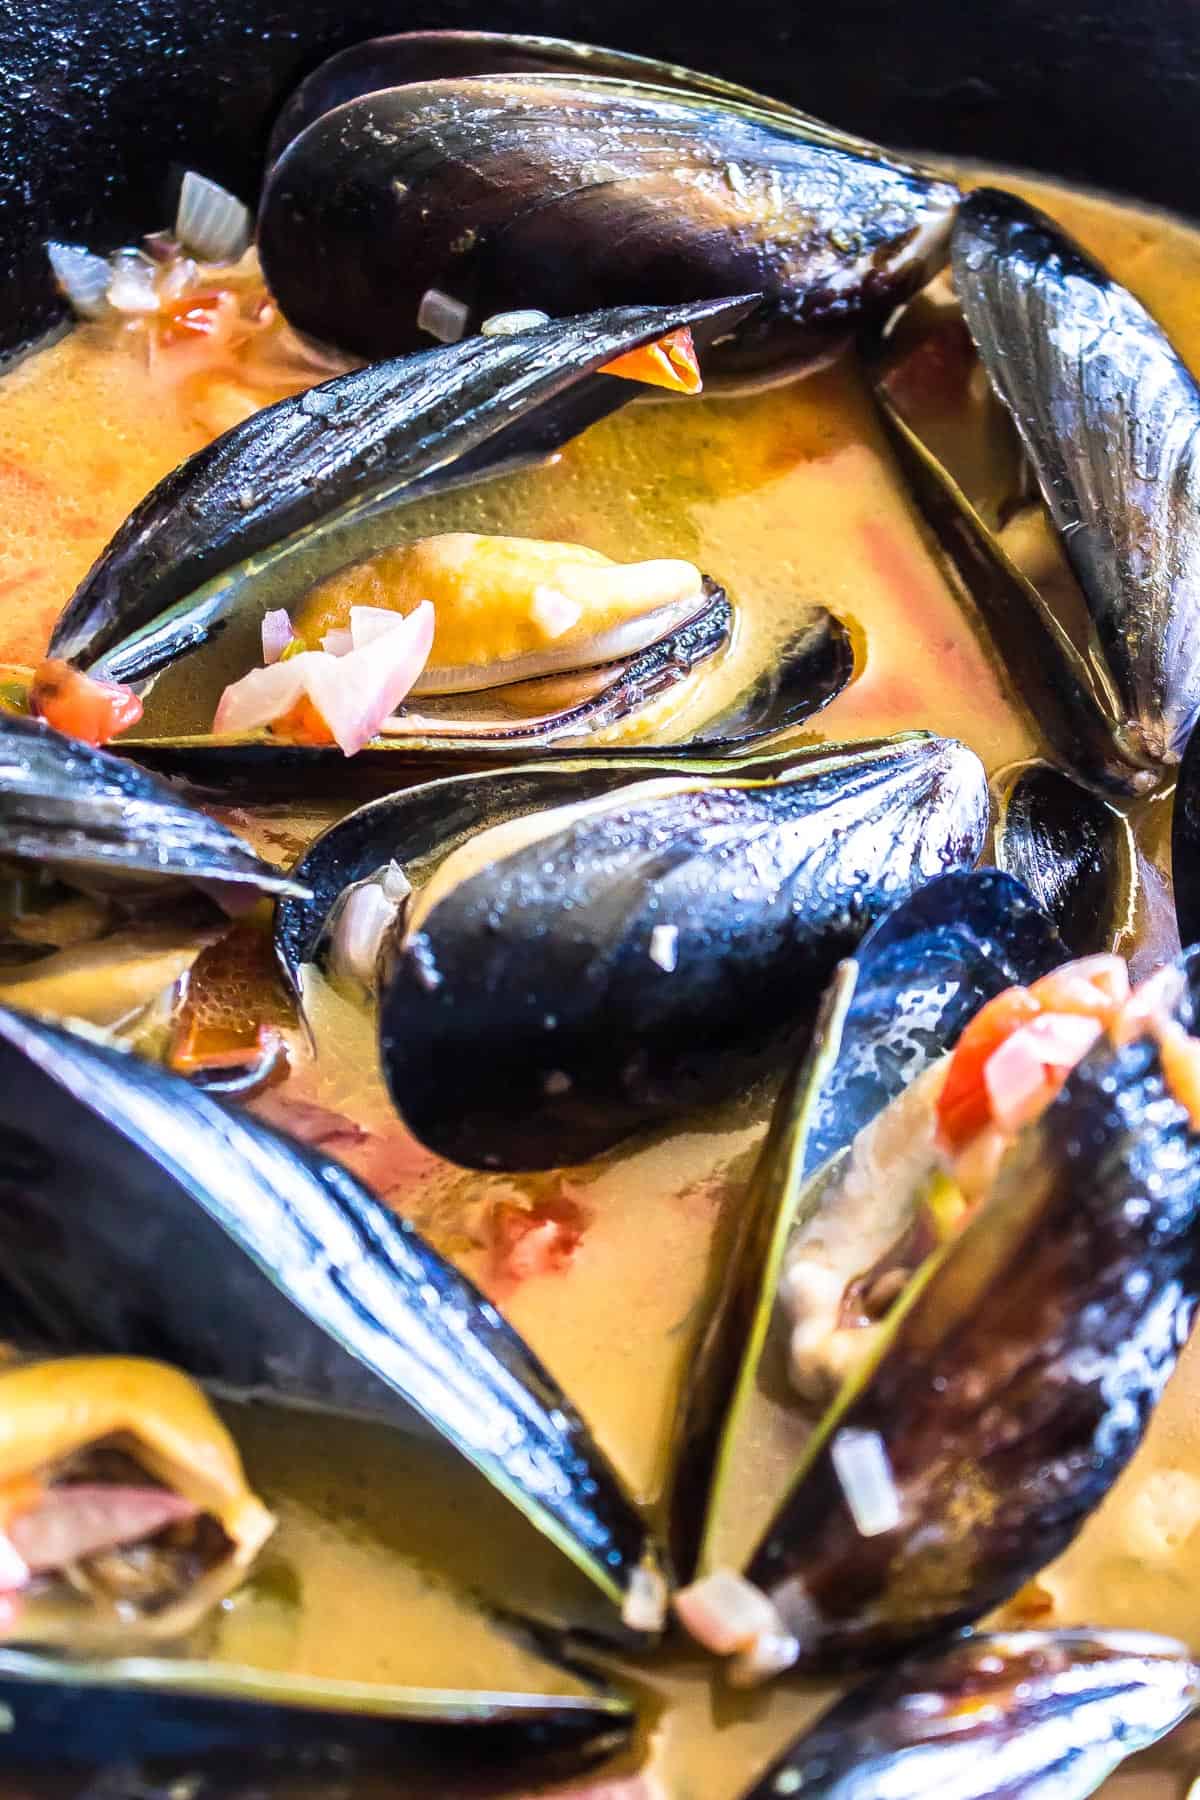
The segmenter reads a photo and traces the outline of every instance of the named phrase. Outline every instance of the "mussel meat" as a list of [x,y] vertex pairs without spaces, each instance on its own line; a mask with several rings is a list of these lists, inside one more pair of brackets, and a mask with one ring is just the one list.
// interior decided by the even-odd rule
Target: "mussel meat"
[[1066,946],[1077,955],[1113,950],[1133,929],[1139,879],[1129,826],[1121,814],[1060,771],[1044,763],[1033,763],[1014,773],[1000,793],[1000,814],[995,830],[995,860],[1024,883],[1055,922]]
[[[5,1337],[37,1350],[99,1350],[160,1356],[227,1392],[360,1415],[410,1430],[420,1420],[440,1434],[585,1573],[631,1630],[654,1631],[666,1588],[647,1529],[566,1396],[499,1314],[406,1223],[392,1216],[338,1163],[217,1102],[174,1075],[56,1026],[0,1008],[0,1319]],[[172,1292],[169,1270],[187,1269],[186,1305]]]
[[1156,768],[1179,760],[1200,708],[1200,479],[1195,449],[1200,422],[1200,388],[1147,310],[1048,217],[1012,194],[985,188],[970,194],[959,211],[952,242],[953,279],[968,325],[992,382],[1012,416],[1089,613],[1092,638],[1089,653],[1111,687],[1120,742],[1128,761]]
[[1191,1713],[1200,1699],[1200,1673],[1183,1644],[1152,1634],[1076,1631],[970,1635],[902,1663],[852,1690],[799,1739],[745,1794],[742,1800],[782,1800],[790,1794],[812,1800],[925,1800],[935,1792],[945,1800],[1019,1800],[1052,1795],[1055,1800],[1087,1800],[1127,1757],[1157,1742]]
[[273,1517],[248,1488],[235,1443],[194,1383],[163,1364],[123,1357],[75,1357],[8,1367],[0,1373],[0,1489],[4,1497],[4,1529],[0,1537],[0,1638],[25,1644],[65,1644],[75,1653],[179,1638],[240,1583],[274,1525]]
[[973,865],[982,849],[989,815],[984,771],[973,754],[953,741],[917,736],[807,758],[767,778],[685,775],[662,778],[494,826],[454,850],[415,897],[380,1007],[381,1058],[395,1104],[414,1135],[438,1153],[471,1167],[536,1169],[566,1165],[601,1153],[639,1127],[731,1094],[794,1050],[808,1032],[821,988],[832,969],[882,911],[936,873]]
[[268,172],[259,214],[259,249],[271,288],[293,326],[366,357],[385,356],[421,347],[427,294],[449,297],[464,330],[477,330],[492,315],[533,307],[559,317],[599,304],[677,303],[736,293],[761,294],[761,304],[713,354],[714,371],[743,375],[818,358],[863,323],[880,321],[942,262],[957,191],[950,182],[783,109],[737,96],[596,74],[508,74],[413,82],[361,95],[314,119],[282,152]]
[[[910,1226],[890,1249],[842,1286],[834,1322],[863,1330],[863,1349],[808,1441],[799,1467],[744,1572],[775,1609],[767,1666],[821,1667],[885,1653],[982,1616],[1066,1547],[1132,1455],[1184,1342],[1200,1287],[1200,1135],[1195,1110],[1200,956],[1190,951],[1130,996],[1125,966],[1116,958],[1091,958],[995,999],[974,1019],[926,1100],[926,1142],[940,1146],[941,1162],[909,1152],[922,1127],[911,1117],[896,1187],[910,1201]],[[784,1281],[797,1327],[809,1322],[813,1285],[798,1278],[822,1256],[812,1239],[794,1246]],[[871,1170],[871,1147],[859,1140],[844,1173],[891,1203],[885,1163]],[[752,1647],[739,1669],[750,1680],[762,1667]]]

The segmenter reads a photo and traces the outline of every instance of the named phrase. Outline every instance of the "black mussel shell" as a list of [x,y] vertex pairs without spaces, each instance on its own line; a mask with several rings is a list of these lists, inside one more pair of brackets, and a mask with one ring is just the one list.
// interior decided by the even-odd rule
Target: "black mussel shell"
[[739,1462],[742,1448],[752,1443],[756,1477],[763,1486],[763,1451],[770,1441],[778,1446],[771,1462],[784,1471],[798,1459],[808,1425],[795,1426],[795,1403],[785,1368],[786,1348],[777,1318],[778,1288],[789,1237],[820,1194],[821,1175],[884,1108],[955,1044],[966,1024],[989,999],[1011,985],[1026,985],[1065,960],[1066,951],[1049,920],[1017,880],[993,868],[938,877],[884,915],[835,973],[809,1047],[780,1093],[727,1249],[715,1262],[704,1337],[690,1370],[672,1481],[672,1549],[680,1570],[709,1569],[737,1556],[731,1542],[754,1542],[753,1512]]
[[335,1682],[227,1665],[147,1659],[73,1663],[0,1649],[0,1699],[6,1723],[0,1765],[21,1795],[45,1792],[42,1783],[73,1774],[87,1785],[65,1791],[116,1800],[184,1794],[205,1800],[233,1794],[347,1793],[356,1780],[386,1775],[389,1795],[463,1800],[499,1789],[478,1779],[482,1770],[537,1771],[543,1777],[582,1767],[621,1746],[629,1737],[633,1718],[625,1701],[601,1689],[586,1697],[427,1692]]
[[0,860],[27,863],[53,872],[68,883],[102,888],[183,884],[217,892],[305,896],[302,884],[259,858],[242,840],[160,780],[115,755],[62,735],[39,721],[0,711]]
[[1138,880],[1129,826],[1120,813],[1056,768],[1036,762],[1020,770],[1002,789],[995,835],[996,863],[1023,882],[1055,923],[1069,951],[1078,956],[1110,951],[1132,930]]
[[998,670],[1016,704],[1026,711],[1059,760],[1084,780],[1116,793],[1132,793],[1153,785],[1155,775],[1147,766],[1142,746],[1129,740],[1126,717],[1110,684],[1097,676],[1098,656],[1084,655],[1051,605],[1014,562],[946,468],[936,458],[897,405],[884,377],[876,385],[876,396],[901,469],[941,551],[950,577],[978,616],[994,651]]
[[550,73],[603,76],[697,94],[780,113],[804,124],[810,133],[878,155],[875,146],[834,131],[794,108],[710,74],[623,51],[553,37],[468,30],[428,30],[370,39],[336,53],[304,80],[283,109],[271,134],[267,164],[273,163],[292,140],[319,117],[350,100],[378,90],[412,83],[479,75]]
[[949,182],[789,114],[728,98],[591,75],[514,74],[412,83],[363,95],[314,120],[269,169],[259,214],[259,249],[271,288],[294,327],[367,357],[394,355],[426,341],[418,317],[426,292],[434,289],[468,308],[467,330],[499,313],[536,307],[561,317],[595,304],[676,303],[737,292],[765,295],[761,308],[711,358],[715,373],[746,373],[816,358],[861,324],[881,320],[940,266],[957,191]]
[[55,1026],[0,1008],[0,1334],[37,1350],[127,1352],[169,1361],[222,1390],[371,1418],[408,1430],[422,1420],[459,1450],[620,1609],[632,1582],[654,1576],[654,1555],[644,1525],[564,1392],[492,1306],[406,1222],[387,1211],[338,1163],[219,1103],[169,1072]]
[[[1166,1083],[1157,1038],[1149,1032],[1117,1048],[1105,1035],[1075,1070],[1042,1118],[1022,1132],[1004,1161],[991,1196],[965,1230],[923,1265],[891,1312],[876,1348],[853,1375],[812,1438],[802,1467],[745,1571],[771,1597],[799,1647],[799,1665],[813,1669],[879,1655],[980,1617],[1011,1596],[1029,1576],[1064,1550],[1131,1458],[1186,1338],[1200,1288],[1200,1135]],[[865,1459],[890,1482],[890,1502],[867,1523],[849,1469]],[[1175,970],[1181,1021],[1195,1029],[1200,957],[1193,951]]]
[[918,736],[809,760],[773,781],[685,775],[625,788],[604,798],[507,825],[464,846],[422,891],[398,950],[381,1005],[381,1056],[393,1098],[409,1129],[436,1152],[471,1167],[545,1169],[596,1156],[639,1127],[734,1093],[802,1044],[831,969],[881,913],[935,874],[976,861],[987,829],[987,799],[977,758],[953,741]]
[[1193,731],[1181,762],[1175,796],[1172,823],[1171,853],[1174,900],[1180,939],[1185,947],[1200,942],[1200,731]]
[[600,375],[603,363],[686,323],[702,346],[745,314],[747,301],[672,308],[621,307],[506,337],[482,337],[350,372],[257,413],[198,452],[158,484],[123,524],[82,582],[55,626],[50,651],[115,680],[136,681],[206,643],[240,609],[256,606],[253,623],[271,605],[283,605],[333,569],[365,553],[361,534],[378,526],[380,514],[422,495],[542,458],[634,396],[638,384]]
[[992,383],[1011,413],[1090,614],[1097,656],[1110,682],[1129,758],[1153,765],[1178,761],[1200,708],[1200,467],[1194,450],[1200,423],[1200,388],[1151,315],[1047,216],[1013,195],[982,188],[965,199],[953,234],[952,257],[955,285],[966,319]]
[[1126,1758],[1158,1741],[1189,1715],[1200,1698],[1200,1673],[1183,1644],[1155,1635],[1084,1630],[967,1635],[902,1663],[853,1689],[800,1738],[745,1794],[742,1800],[777,1800],[791,1793],[814,1800],[922,1800],[1018,1800],[1053,1794],[1055,1800],[1087,1800]]

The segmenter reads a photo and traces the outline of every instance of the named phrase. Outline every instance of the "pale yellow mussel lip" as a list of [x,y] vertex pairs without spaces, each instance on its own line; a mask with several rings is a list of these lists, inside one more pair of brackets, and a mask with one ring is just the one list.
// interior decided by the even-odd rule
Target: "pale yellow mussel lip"
[[183,1597],[153,1614],[130,1619],[116,1606],[105,1610],[59,1582],[21,1607],[12,1640],[90,1651],[172,1640],[186,1634],[240,1583],[276,1525],[274,1517],[249,1488],[236,1444],[199,1387],[168,1365],[131,1357],[85,1356],[13,1365],[0,1372],[0,1486],[51,1468],[65,1458],[105,1440],[117,1439],[146,1472],[217,1521],[229,1542],[229,1552],[201,1576]]

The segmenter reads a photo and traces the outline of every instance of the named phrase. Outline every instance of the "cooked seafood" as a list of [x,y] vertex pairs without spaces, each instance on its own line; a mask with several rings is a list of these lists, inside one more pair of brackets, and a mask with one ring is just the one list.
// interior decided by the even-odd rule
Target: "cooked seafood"
[[1149,1634],[1061,1631],[971,1636],[911,1659],[851,1691],[773,1765],[742,1800],[774,1800],[798,1792],[811,1800],[922,1800],[935,1790],[947,1800],[1003,1800],[1052,1793],[1055,1800],[1086,1800],[1127,1757],[1158,1741],[1193,1710],[1200,1698],[1200,1673],[1182,1644]]
[[194,1384],[164,1365],[122,1357],[79,1357],[5,1368],[0,1377],[0,1638],[21,1643],[60,1644],[81,1652],[180,1637],[244,1578],[275,1522],[248,1488],[234,1441]]
[[[983,1615],[1066,1546],[1132,1455],[1186,1335],[1200,1280],[1200,1158],[1195,1111],[1197,954],[1192,952],[1130,996],[1119,958],[1092,959],[996,997],[963,1034],[936,1098],[937,1132],[953,1173],[914,1174],[933,1254],[914,1257],[908,1233],[846,1288],[850,1323],[871,1324],[874,1287],[881,1320],[813,1434],[791,1487],[746,1566],[746,1577],[770,1599],[778,1626],[762,1632],[767,1667],[821,1665],[890,1649]],[[795,1277],[811,1250],[801,1245],[789,1280],[798,1319],[810,1297]],[[751,1643],[738,1666],[747,1680],[760,1672],[760,1645]],[[680,1602],[686,1614],[705,1601],[702,1591]]]
[[[376,1418],[408,1430],[421,1419],[442,1435],[589,1576],[616,1611],[624,1610],[631,1630],[655,1631],[666,1590],[646,1528],[564,1394],[496,1311],[406,1223],[395,1219],[335,1162],[217,1104],[176,1076],[59,1028],[0,1008],[0,1121],[5,1152],[0,1257],[7,1334],[36,1349],[155,1352],[228,1391]],[[175,1305],[163,1275],[171,1265],[189,1270],[189,1304]]]
[[29,945],[68,943],[102,931],[108,897],[129,902],[184,888],[201,891],[235,911],[260,894],[303,896],[302,885],[252,852],[250,846],[160,780],[100,749],[65,737],[40,722],[0,711],[0,871],[11,878],[0,887],[0,937]]
[[[886,914],[838,969],[807,1055],[784,1086],[725,1252],[715,1265],[702,1348],[691,1367],[673,1490],[673,1549],[684,1572],[744,1563],[802,1455],[813,1421],[789,1382],[789,1335],[791,1373],[822,1402],[836,1383],[834,1368],[862,1351],[863,1334],[840,1330],[842,1295],[878,1254],[909,1242],[907,1165],[930,1154],[922,1097],[942,1058],[984,1003],[1015,984],[1031,982],[1061,961],[1064,951],[1049,921],[1017,881],[992,869],[935,879]],[[876,1146],[882,1137],[882,1153],[855,1155],[866,1167],[861,1178],[845,1162],[851,1144]],[[793,1310],[807,1307],[804,1323],[791,1329],[780,1291]],[[877,1168],[887,1170],[875,1193],[870,1177]]]
[[1000,814],[995,833],[995,858],[998,864],[1024,882],[1055,922],[1067,946],[1078,955],[1111,950],[1132,935],[1138,889],[1138,875],[1128,823],[1115,809],[1049,765],[1035,764],[1014,773],[1000,793]]
[[741,292],[764,297],[714,359],[714,369],[744,373],[817,358],[865,321],[881,320],[940,266],[957,192],[949,182],[782,109],[604,75],[509,74],[414,82],[357,97],[312,122],[269,169],[259,213],[259,245],[268,282],[293,326],[365,356],[388,356],[422,345],[429,293],[449,299],[457,335],[513,308],[538,307],[560,317],[598,303],[639,299],[670,304]]
[[734,1092],[797,1046],[831,967],[883,910],[937,872],[975,863],[988,827],[983,769],[962,745],[915,738],[810,760],[772,779],[670,777],[493,827],[453,852],[410,908],[380,1012],[381,1056],[396,1108],[422,1143],[471,1167],[537,1169],[594,1157],[638,1127]]
[[952,259],[956,290],[988,374],[1012,416],[1086,603],[1094,636],[1089,650],[1111,684],[1128,756],[1152,765],[1178,762],[1200,709],[1200,498],[1193,445],[1200,420],[1200,389],[1167,338],[1145,309],[1045,215],[1009,193],[984,188],[966,198],[955,228]]
[[[597,373],[617,355],[686,325],[703,340],[737,320],[747,303],[719,302],[672,309],[626,307],[505,337],[488,337],[348,373],[268,409],[230,431],[159,484],[122,527],[76,592],[55,627],[50,652],[122,683],[137,680],[203,644],[247,590],[259,600],[255,627],[269,602],[279,605],[374,545],[361,540],[406,498],[547,455],[566,438],[625,403],[633,390]],[[388,517],[382,541],[391,542],[394,526]]]

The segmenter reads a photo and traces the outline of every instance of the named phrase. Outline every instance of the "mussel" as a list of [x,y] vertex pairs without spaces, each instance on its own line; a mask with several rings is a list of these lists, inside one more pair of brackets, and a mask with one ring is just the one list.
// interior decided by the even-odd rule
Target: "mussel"
[[[912,1209],[903,1156],[929,1157],[923,1119],[898,1103],[905,1092],[917,1091],[984,1003],[1008,987],[1030,983],[1063,960],[1065,947],[1026,889],[1006,873],[987,869],[937,878],[885,914],[839,968],[825,998],[810,1050],[784,1084],[743,1202],[714,1262],[705,1332],[690,1374],[672,1482],[672,1544],[676,1565],[685,1573],[743,1564],[799,1461],[814,1423],[808,1407],[797,1405],[795,1347],[806,1357],[808,1399],[816,1377],[819,1397],[836,1385],[835,1368],[862,1343],[860,1334],[838,1330],[842,1293],[857,1274],[907,1233]],[[879,1139],[867,1129],[883,1114],[883,1139],[865,1166],[889,1171],[877,1194],[861,1180],[852,1194],[841,1179],[850,1145]],[[800,1346],[783,1289],[785,1270],[795,1285],[798,1247],[811,1238],[818,1254],[803,1264],[812,1298]]]
[[1086,1800],[1127,1757],[1157,1742],[1191,1713],[1200,1698],[1200,1672],[1183,1644],[1150,1634],[1076,1630],[964,1636],[872,1678],[846,1695],[772,1765],[742,1800],[780,1800],[792,1794],[811,1800],[916,1800],[1029,1800],[1053,1794],[1055,1800]]
[[422,345],[431,294],[450,306],[457,330],[477,330],[491,315],[532,307],[560,317],[594,304],[679,303],[733,293],[761,294],[761,305],[714,351],[713,370],[740,376],[813,361],[864,323],[881,320],[941,264],[958,191],[945,179],[755,97],[691,86],[685,71],[666,86],[624,74],[500,74],[416,81],[360,95],[313,119],[269,168],[259,213],[259,246],[269,284],[296,328],[364,356],[387,356]]
[[995,831],[996,863],[1024,882],[1055,922],[1068,948],[1078,955],[1111,950],[1132,931],[1138,890],[1138,874],[1129,825],[1119,812],[1060,771],[1044,763],[1033,763],[1013,773],[1000,792],[1000,814]]
[[119,757],[63,736],[40,722],[0,711],[0,864],[21,866],[73,886],[100,891],[149,892],[184,884],[230,898],[267,894],[300,896],[306,891],[292,878],[258,857],[231,831],[185,800],[170,786]]
[[1200,941],[1200,733],[1193,730],[1180,765],[1172,815],[1171,870],[1174,903],[1180,938],[1186,946]]
[[[626,1744],[634,1726],[631,1708],[619,1695],[598,1686],[577,1696],[424,1690],[325,1680],[201,1661],[142,1658],[68,1662],[0,1649],[0,1703],[6,1723],[0,1766],[24,1793],[78,1794],[108,1800],[187,1794],[203,1800],[252,1791],[255,1795],[346,1794],[358,1780],[386,1779],[388,1796],[474,1797],[496,1790],[486,1771],[519,1769],[541,1779],[585,1766]],[[83,1781],[83,1788],[63,1788],[67,1780]]]
[[162,1364],[122,1357],[76,1357],[8,1367],[0,1373],[0,1487],[4,1495],[4,1527],[0,1537],[0,1640],[66,1646],[76,1653],[178,1639],[241,1582],[275,1522],[248,1487],[235,1443],[194,1383]]
[[[899,1100],[912,1108],[895,1181],[861,1139],[839,1180],[865,1180],[878,1201],[913,1195],[910,1223],[892,1247],[843,1287],[832,1323],[862,1330],[862,1349],[804,1446],[798,1469],[744,1570],[772,1611],[764,1635],[766,1666],[824,1667],[881,1655],[980,1617],[1067,1545],[1133,1454],[1186,1336],[1200,1287],[1200,1139],[1195,1100],[1200,956],[1191,951],[1132,995],[1119,958],[1089,959],[995,1000],[974,1019],[925,1104],[925,1125],[908,1089]],[[796,1278],[821,1258],[811,1236],[793,1247],[784,1280],[797,1326],[810,1316],[812,1290]],[[920,1157],[920,1135],[949,1149],[949,1165]],[[763,1668],[758,1646],[746,1651],[741,1674],[751,1679]],[[705,1613],[704,1586],[676,1603]]]
[[1178,762],[1200,707],[1200,484],[1195,448],[1200,421],[1200,388],[1146,309],[1049,218],[1014,195],[982,188],[963,201],[952,237],[952,267],[959,300],[988,375],[1012,417],[1085,602],[1092,641],[1084,647],[1112,694],[1116,738],[1127,760],[1154,769]]
[[[55,1026],[0,1008],[0,1332],[39,1351],[102,1350],[162,1357],[226,1392],[366,1416],[407,1430],[422,1421],[445,1438],[584,1572],[608,1603],[601,1629],[652,1632],[661,1617],[665,1582],[646,1528],[567,1397],[495,1310],[405,1222],[390,1215],[339,1164],[222,1105],[164,1070]],[[187,1272],[182,1303],[170,1271]]]
[[935,874],[974,864],[983,846],[989,808],[982,768],[973,754],[953,741],[915,736],[807,758],[766,778],[684,775],[662,778],[494,826],[455,849],[415,897],[380,1006],[380,1054],[393,1098],[408,1127],[429,1147],[469,1167],[537,1169],[572,1163],[602,1152],[639,1127],[728,1095],[782,1059],[803,1040],[828,973],[881,912]]

